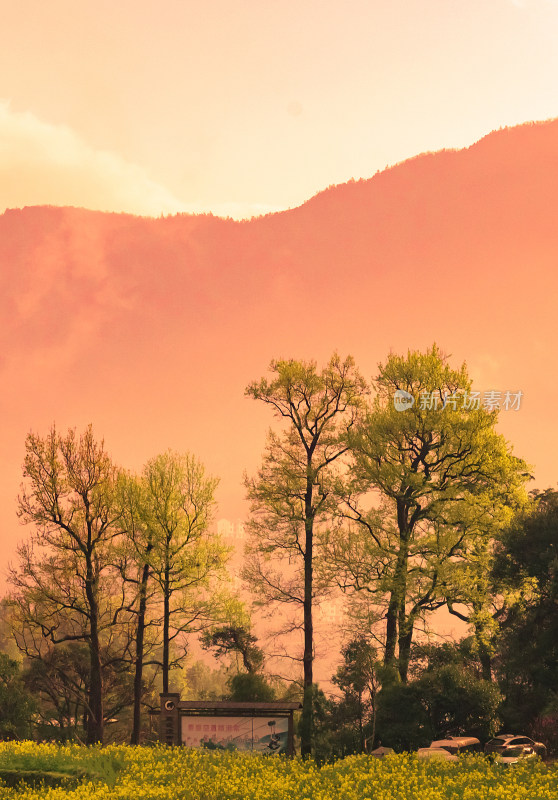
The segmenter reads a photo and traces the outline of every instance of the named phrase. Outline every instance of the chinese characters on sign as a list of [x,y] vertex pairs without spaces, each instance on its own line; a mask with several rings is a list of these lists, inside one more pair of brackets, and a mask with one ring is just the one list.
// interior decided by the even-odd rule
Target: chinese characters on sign
[[[482,392],[478,391],[456,391],[451,394],[436,390],[430,392],[424,391],[419,394],[417,408],[421,410],[442,410],[446,409],[457,410],[478,410],[482,408],[489,412],[497,410],[516,411],[520,409],[523,391],[500,391],[494,390]],[[407,391],[399,389],[394,393],[394,405],[397,411],[404,411],[415,406],[415,397]]]
[[257,752],[274,754],[287,751],[288,741],[288,717],[261,717],[245,716],[239,717],[183,716],[182,721],[182,742],[187,746],[199,748],[222,750],[247,750]]

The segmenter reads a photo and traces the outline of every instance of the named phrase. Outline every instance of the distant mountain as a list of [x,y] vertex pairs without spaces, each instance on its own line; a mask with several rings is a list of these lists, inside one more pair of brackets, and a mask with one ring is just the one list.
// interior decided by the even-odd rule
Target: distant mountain
[[166,447],[193,450],[221,479],[221,515],[233,518],[245,514],[241,472],[255,470],[271,418],[267,410],[242,397],[247,382],[264,374],[271,358],[294,356],[325,361],[334,349],[352,354],[369,377],[391,349],[425,348],[435,340],[458,362],[466,359],[480,389],[522,390],[525,394],[522,410],[501,414],[501,430],[516,444],[516,452],[534,463],[539,486],[556,483],[558,438],[554,417],[557,397],[556,357],[558,266],[558,120],[496,131],[467,149],[422,155],[361,181],[328,188],[297,209],[238,223],[205,215],[152,219],[67,208],[35,207],[7,211],[0,217],[2,432],[0,498],[8,555],[19,532],[14,513],[26,432],[31,428],[44,433],[54,420],[61,429],[91,422],[119,463],[135,468]]

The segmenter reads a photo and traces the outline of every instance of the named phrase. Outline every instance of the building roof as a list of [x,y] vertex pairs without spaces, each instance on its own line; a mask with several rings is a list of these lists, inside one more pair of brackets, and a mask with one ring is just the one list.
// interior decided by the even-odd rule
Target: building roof
[[254,710],[276,712],[288,712],[301,709],[303,705],[299,702],[246,702],[224,701],[178,701],[178,708],[182,710],[200,710],[207,711],[211,710],[218,711],[249,711]]

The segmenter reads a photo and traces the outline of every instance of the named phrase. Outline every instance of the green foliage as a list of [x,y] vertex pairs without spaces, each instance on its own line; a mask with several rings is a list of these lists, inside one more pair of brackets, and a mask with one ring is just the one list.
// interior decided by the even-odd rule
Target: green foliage
[[[473,588],[478,571],[468,576],[467,586],[454,586],[460,563],[468,564],[478,541],[488,538],[499,522],[509,516],[508,506],[521,502],[527,465],[512,455],[504,438],[495,432],[496,413],[471,406],[471,383],[464,365],[454,370],[436,345],[424,353],[409,351],[406,357],[390,355],[375,382],[376,395],[364,419],[351,429],[348,439],[354,458],[352,494],[345,499],[346,525],[341,535],[337,532],[328,542],[329,556],[343,588],[372,594],[386,621],[385,663],[397,663],[402,680],[406,680],[414,629],[418,620],[457,596],[463,601],[465,590]],[[414,405],[401,412],[394,405],[395,392],[404,391],[415,397]]]
[[227,699],[239,702],[270,702],[276,699],[276,693],[274,688],[263,675],[256,673],[237,673],[229,679],[230,692]]
[[168,691],[170,670],[179,663],[181,655],[171,658],[171,645],[181,635],[198,632],[215,620],[217,604],[222,600],[222,592],[215,590],[215,580],[225,578],[224,570],[229,551],[217,537],[210,534],[208,529],[215,509],[214,493],[218,484],[217,479],[207,475],[203,465],[193,454],[168,451],[149,460],[144,468],[140,479],[125,478],[123,492],[130,533],[125,544],[125,556],[140,577],[136,578],[138,633],[141,625],[159,625],[162,631],[162,656],[160,662],[162,669],[163,691]]
[[182,699],[189,700],[222,700],[226,698],[229,692],[229,686],[230,670],[227,666],[223,665],[217,669],[213,669],[201,661],[190,662],[186,661],[174,674],[173,685],[176,691],[180,691]]
[[433,737],[427,710],[422,701],[422,695],[416,683],[402,683],[397,680],[383,687],[378,697],[377,716],[377,733],[382,745],[392,748],[398,752],[415,750],[421,747],[428,746]]
[[344,661],[343,665],[339,667],[332,681],[344,691],[359,694],[364,693],[376,679],[377,664],[376,657],[376,648],[362,637],[348,643],[342,650]]
[[497,673],[505,698],[501,713],[508,726],[530,729],[545,714],[556,716],[558,677],[558,491],[548,490],[534,496],[534,508],[517,516],[508,529],[502,533],[497,545],[493,574],[494,579],[502,591],[508,591],[509,603],[502,620],[497,667]]
[[419,677],[427,670],[434,670],[447,666],[455,666],[467,671],[478,678],[482,677],[482,665],[479,660],[474,636],[469,636],[457,641],[437,643],[416,643],[412,649],[411,673],[415,679]]
[[363,636],[349,642],[342,650],[344,661],[331,680],[343,691],[343,696],[335,709],[335,714],[338,718],[336,728],[346,730],[353,742],[351,749],[345,745],[343,754],[364,751],[367,733],[371,745],[375,739],[376,725],[376,705],[377,695],[386,671],[384,666],[377,658],[376,648]]
[[39,788],[43,785],[53,787],[60,786],[69,789],[84,781],[94,781],[114,786],[119,773],[125,767],[126,757],[124,751],[113,748],[102,751],[77,747],[63,748],[53,745],[39,745],[24,741],[16,750],[5,747],[0,749],[0,779],[10,787],[17,787],[21,784]]
[[31,720],[36,708],[36,704],[26,689],[22,680],[18,663],[10,658],[5,654],[0,652],[0,739],[22,739],[29,736],[31,729]]
[[238,653],[242,658],[243,665],[248,673],[254,673],[259,671],[263,665],[264,659],[264,651],[256,645],[257,639],[249,631],[242,627],[230,625],[206,631],[202,634],[201,641],[202,647],[207,650],[213,650],[218,658],[231,653]]
[[481,679],[460,664],[454,662],[428,667],[417,680],[407,683],[394,682],[382,688],[378,698],[377,730],[383,744],[398,750],[412,750],[429,745],[432,740],[451,735],[475,736],[483,742],[493,736],[498,726],[498,710],[501,699],[499,689],[495,684]]
[[500,691],[494,683],[480,679],[458,665],[453,664],[426,671],[415,684],[421,697],[421,701],[427,712],[433,739],[442,738],[447,735],[465,735],[477,737],[483,742],[494,736],[499,724],[498,711],[501,700]]

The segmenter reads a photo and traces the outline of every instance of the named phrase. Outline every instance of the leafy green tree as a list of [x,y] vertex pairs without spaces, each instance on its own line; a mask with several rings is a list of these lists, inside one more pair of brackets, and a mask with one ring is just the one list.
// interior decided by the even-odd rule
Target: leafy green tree
[[438,643],[424,642],[414,644],[412,648],[410,674],[415,679],[420,676],[427,670],[434,670],[447,666],[456,666],[471,673],[479,679],[484,677],[482,663],[477,650],[474,636],[468,636],[458,641],[442,642]]
[[392,747],[397,751],[412,750],[429,745],[431,741],[453,735],[475,736],[482,740],[490,739],[498,725],[498,710],[501,698],[498,688],[494,683],[480,679],[473,673],[454,663],[428,669],[418,678],[407,683],[392,682],[383,687],[378,698],[378,731],[383,744]]
[[343,723],[339,726],[336,702],[331,698],[326,696],[323,690],[314,683],[313,688],[313,719],[314,725],[313,756],[318,765],[331,762],[353,752],[354,738],[352,729],[347,733]]
[[518,514],[509,527],[501,535],[497,543],[492,576],[497,588],[507,594],[508,602],[501,620],[501,637],[499,641],[496,670],[505,699],[502,709],[502,716],[508,725],[521,729],[531,729],[539,718],[549,715],[556,717],[558,699],[558,492],[550,489],[533,495],[534,505],[530,510]]
[[285,603],[302,611],[304,644],[302,660],[304,692],[301,728],[301,750],[303,757],[310,755],[312,748],[312,696],[314,645],[313,622],[313,601],[319,588],[314,578],[315,537],[318,527],[331,519],[340,489],[340,477],[336,465],[347,451],[346,434],[355,422],[367,387],[350,357],[343,361],[335,354],[326,367],[319,372],[315,362],[290,361],[273,361],[270,367],[272,380],[264,378],[249,385],[245,394],[268,405],[284,424],[281,434],[270,431],[262,465],[255,478],[246,479],[248,497],[251,503],[251,518],[249,527],[252,537],[251,556],[244,574],[267,603]]
[[270,702],[276,699],[276,692],[265,676],[259,673],[249,672],[240,672],[233,675],[229,680],[229,685],[230,691],[228,699],[240,702]]
[[427,711],[423,703],[419,687],[415,682],[403,683],[396,681],[386,682],[378,695],[377,714],[377,732],[382,745],[390,747],[399,752],[416,750],[421,747],[428,746],[433,738]]
[[24,739],[30,737],[32,717],[36,708],[36,704],[24,685],[17,661],[10,658],[4,653],[0,652],[0,739],[4,740],[11,739]]
[[37,701],[37,731],[39,738],[63,742],[75,740],[83,741],[87,714],[88,679],[89,675],[89,657],[87,645],[79,640],[49,647],[41,652],[40,657],[36,656],[27,659],[22,675],[22,679],[27,689]]
[[255,674],[263,667],[264,659],[264,651],[256,645],[257,639],[244,627],[237,625],[229,625],[206,631],[202,634],[201,641],[202,647],[207,650],[213,650],[218,659],[227,654],[235,653],[241,656],[244,668],[248,674]]
[[146,655],[160,642],[157,636],[159,628],[149,616],[148,605],[154,594],[151,581],[152,567],[150,558],[155,544],[155,536],[147,521],[147,495],[144,482],[140,477],[122,472],[118,484],[118,494],[122,512],[122,524],[126,535],[122,538],[116,560],[123,581],[125,594],[130,598],[126,609],[134,622],[130,623],[134,629],[132,658],[134,671],[132,732],[130,740],[131,744],[139,744],[141,740],[141,711],[142,701],[147,689],[144,680],[144,670]]
[[88,650],[88,690],[86,743],[103,742],[104,721],[102,661],[102,634],[114,624],[115,598],[110,577],[111,551],[115,538],[120,535],[120,513],[114,501],[117,472],[101,441],[96,442],[90,425],[80,437],[73,428],[64,437],[53,428],[45,438],[32,433],[27,436],[24,469],[24,483],[19,501],[19,517],[35,527],[30,542],[19,547],[20,569],[11,571],[11,581],[14,587],[13,599],[18,608],[19,624],[16,638],[19,648],[29,653],[42,637],[55,645],[79,641],[86,643]]
[[[210,603],[207,590],[211,579],[222,571],[228,552],[216,537],[209,536],[208,528],[214,504],[213,493],[218,481],[205,476],[203,466],[191,455],[168,452],[149,461],[141,475],[121,474],[119,482],[119,498],[121,503],[124,535],[120,543],[118,565],[129,599],[126,610],[133,620],[132,657],[134,672],[134,699],[131,744],[139,744],[141,739],[141,709],[144,693],[150,694],[150,687],[144,680],[144,666],[162,665],[163,685],[168,685],[169,668],[178,661],[171,656],[171,643],[181,634],[191,631],[209,614],[215,612],[222,599],[223,592],[215,593]],[[162,659],[155,658],[154,651],[162,645]],[[169,572],[167,577],[164,572],[167,564]]]
[[209,527],[215,503],[214,494],[218,481],[206,475],[204,465],[191,454],[178,454],[169,451],[149,461],[142,472],[143,488],[142,522],[146,536],[141,553],[142,580],[139,585],[144,586],[145,570],[149,569],[149,577],[155,586],[156,595],[161,601],[162,609],[158,616],[152,606],[152,619],[162,627],[162,672],[163,692],[169,692],[169,675],[172,664],[171,645],[181,635],[198,631],[215,621],[217,592],[208,592],[213,579],[223,576],[229,551],[216,536],[209,535]]
[[375,647],[365,637],[350,641],[342,650],[344,661],[331,680],[344,692],[342,702],[345,712],[344,716],[356,726],[358,734],[358,752],[365,752],[366,724],[371,721],[371,728],[368,739],[373,743],[375,735],[377,695],[381,685],[381,679],[383,672],[383,665],[378,661]]
[[463,735],[474,736],[483,741],[487,740],[495,734],[499,724],[498,711],[501,700],[500,691],[494,683],[477,678],[474,674],[458,665],[454,664],[427,670],[414,684],[420,696],[422,705],[427,713],[432,739],[438,739],[450,735]]
[[[348,440],[354,457],[352,493],[345,499],[346,528],[330,538],[328,548],[330,561],[343,589],[365,593],[373,598],[385,623],[385,664],[396,666],[402,681],[407,680],[411,647],[417,622],[449,601],[456,561],[467,561],[478,540],[486,539],[497,527],[497,521],[510,505],[518,505],[525,496],[526,464],[512,455],[505,439],[494,431],[498,412],[476,407],[465,365],[455,371],[435,345],[425,353],[409,352],[406,357],[390,355],[375,382],[376,394],[365,418],[350,430]],[[396,393],[404,392],[415,400],[405,411],[396,407]],[[462,598],[462,586],[457,594]]]

